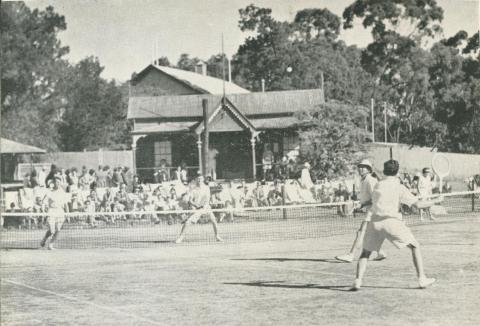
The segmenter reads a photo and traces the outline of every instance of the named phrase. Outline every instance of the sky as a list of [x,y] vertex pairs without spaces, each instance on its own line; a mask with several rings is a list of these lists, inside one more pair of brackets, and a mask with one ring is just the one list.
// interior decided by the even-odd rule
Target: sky
[[[139,72],[151,62],[154,55],[168,57],[171,63],[175,64],[182,53],[205,60],[214,54],[221,53],[221,41],[223,32],[225,53],[231,57],[249,34],[241,32],[238,26],[239,15],[238,10],[252,3],[260,7],[272,8],[272,17],[281,21],[292,21],[297,11],[306,8],[326,8],[342,18],[343,9],[355,0],[162,0],[32,0],[25,2],[29,7],[43,9],[49,5],[53,6],[58,13],[65,16],[68,29],[58,34],[62,44],[70,46],[70,52],[67,56],[70,62],[75,63],[88,56],[96,56],[105,68],[102,77],[123,82],[129,79],[133,72]],[[447,38],[462,29],[471,35],[479,29],[479,0],[436,0],[444,10],[443,31]],[[357,19],[353,29],[341,31],[340,37],[349,45],[367,46],[371,39],[370,34]]]

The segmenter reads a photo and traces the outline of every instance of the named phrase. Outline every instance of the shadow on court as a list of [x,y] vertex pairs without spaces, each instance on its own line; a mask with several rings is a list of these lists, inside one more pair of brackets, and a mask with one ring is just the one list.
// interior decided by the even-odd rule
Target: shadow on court
[[229,285],[237,285],[259,287],[275,288],[298,289],[320,289],[346,292],[350,291],[351,285],[329,285],[307,284],[287,284],[283,281],[257,281],[253,282],[244,282],[246,283],[238,282],[226,282],[222,284]]
[[338,263],[343,264],[344,262],[339,261],[335,259],[325,258],[326,259],[318,258],[314,259],[304,258],[235,258],[237,259],[232,259],[230,260],[239,261],[269,261],[286,262],[290,262],[294,261],[299,262],[317,262],[332,263],[336,264]]

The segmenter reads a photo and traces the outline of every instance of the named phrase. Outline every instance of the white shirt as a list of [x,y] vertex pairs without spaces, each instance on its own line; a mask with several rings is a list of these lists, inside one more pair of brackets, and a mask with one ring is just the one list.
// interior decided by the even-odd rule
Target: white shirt
[[303,168],[301,172],[301,174],[300,183],[303,188],[309,189],[313,187],[313,183],[311,179],[310,173],[308,168]]
[[190,201],[194,204],[200,207],[203,207],[208,205],[210,201],[210,189],[207,185],[201,184],[200,186],[196,186],[192,189],[191,194],[191,199]]
[[49,191],[47,191],[45,200],[46,199],[48,203],[48,207],[52,210],[63,210],[65,206],[68,202],[69,201],[69,197],[67,193],[66,192],[59,188],[60,189]]
[[369,202],[372,198],[372,194],[374,190],[375,185],[377,184],[378,180],[371,175],[372,174],[367,174],[362,180],[360,186],[359,193],[358,197],[361,204],[363,204]]
[[372,206],[371,211],[374,216],[396,218],[401,220],[402,216],[399,209],[401,203],[410,206],[417,202],[417,198],[404,186],[400,182],[398,178],[394,176],[389,176],[377,183],[372,194]]
[[420,177],[419,175],[418,186],[419,196],[427,196],[432,194],[432,191],[435,185],[435,183],[431,178],[429,174],[426,178],[422,174]]

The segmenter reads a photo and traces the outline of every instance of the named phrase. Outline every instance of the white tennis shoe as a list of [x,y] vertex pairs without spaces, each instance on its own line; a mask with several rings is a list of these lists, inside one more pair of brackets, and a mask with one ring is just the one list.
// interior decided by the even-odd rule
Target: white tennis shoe
[[350,254],[338,255],[340,256],[335,256],[335,259],[343,262],[352,263],[354,259],[353,255],[349,253]]
[[351,289],[349,290],[352,291],[356,291],[360,290],[360,289],[362,285],[362,281],[359,279],[355,279],[354,283]]
[[420,277],[418,281],[419,285],[419,288],[424,289],[433,284],[436,280],[435,278]]

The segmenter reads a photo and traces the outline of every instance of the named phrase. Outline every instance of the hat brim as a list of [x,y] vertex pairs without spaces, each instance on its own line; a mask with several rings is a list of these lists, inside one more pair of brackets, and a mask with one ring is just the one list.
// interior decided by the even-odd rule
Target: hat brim
[[357,167],[359,168],[363,167],[368,169],[371,170],[372,170],[372,167],[368,165],[362,164],[358,164]]

